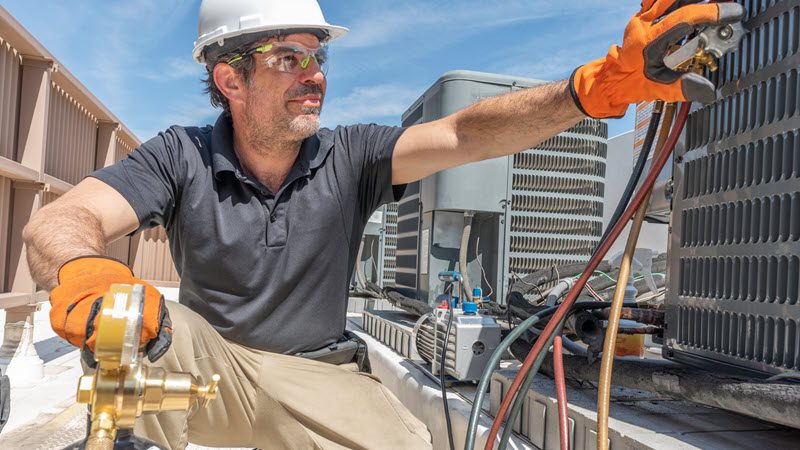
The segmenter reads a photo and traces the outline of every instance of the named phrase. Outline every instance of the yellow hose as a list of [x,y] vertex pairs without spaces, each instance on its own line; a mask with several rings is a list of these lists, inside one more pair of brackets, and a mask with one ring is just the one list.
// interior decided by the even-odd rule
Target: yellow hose
[[[597,448],[601,450],[608,450],[609,446],[608,435],[611,378],[619,323],[619,318],[623,304],[624,295],[630,273],[630,269],[640,230],[646,214],[651,192],[648,192],[643,201],[635,213],[619,270],[618,280],[612,302],[604,343],[598,389],[597,434]],[[653,156],[653,160],[657,157],[663,148],[670,131],[675,110],[677,104],[671,103],[666,106],[658,140]],[[657,100],[654,106],[654,111],[661,110],[664,106],[663,102]]]

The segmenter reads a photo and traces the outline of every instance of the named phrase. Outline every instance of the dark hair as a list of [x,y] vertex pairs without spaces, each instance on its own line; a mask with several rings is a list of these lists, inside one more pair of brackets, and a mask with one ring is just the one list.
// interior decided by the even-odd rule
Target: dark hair
[[[232,50],[218,55],[211,61],[207,60],[206,66],[207,76],[202,81],[205,85],[204,92],[209,94],[211,104],[215,107],[223,108],[225,115],[230,115],[230,108],[228,99],[219,89],[214,81],[213,72],[217,64],[221,63],[225,63],[237,54],[240,54],[250,49],[253,43],[248,43]],[[230,65],[235,69],[237,73],[243,77],[245,83],[249,83],[251,77],[255,69],[255,63],[253,58],[246,57]]]

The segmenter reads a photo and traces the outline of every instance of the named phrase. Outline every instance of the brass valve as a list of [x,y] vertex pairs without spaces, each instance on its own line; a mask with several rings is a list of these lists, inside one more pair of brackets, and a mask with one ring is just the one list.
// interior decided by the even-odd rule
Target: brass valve
[[664,64],[670,69],[681,72],[687,72],[691,71],[700,74],[707,68],[710,72],[714,72],[718,69],[717,60],[726,54],[737,50],[745,33],[742,23],[735,23],[708,27],[701,31],[695,36],[682,45],[673,45],[664,59]]
[[143,353],[139,350],[144,292],[143,285],[112,285],[102,300],[95,352],[95,358],[98,364],[96,372],[92,375],[85,375],[80,378],[76,396],[77,402],[90,405],[91,427],[85,449],[113,449],[118,429],[132,429],[136,418],[147,412],[187,410],[197,404],[205,406],[216,397],[220,376],[214,373],[209,384],[203,386],[189,373],[168,373],[162,368],[142,366]]
[[701,75],[706,68],[711,72],[716,72],[718,69],[716,58],[711,54],[707,52],[702,48],[698,48],[692,58],[680,65],[676,69],[677,71],[686,72],[692,71]]

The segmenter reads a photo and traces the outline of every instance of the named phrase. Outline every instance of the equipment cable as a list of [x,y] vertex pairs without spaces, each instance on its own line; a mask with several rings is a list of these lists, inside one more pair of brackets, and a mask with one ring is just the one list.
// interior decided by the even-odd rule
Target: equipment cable
[[[648,187],[643,201],[637,209],[629,233],[623,256],[620,262],[619,274],[606,329],[598,387],[597,434],[597,448],[601,450],[608,450],[608,424],[609,418],[611,381],[617,334],[619,327],[620,317],[632,261],[642,224],[647,213],[652,187]],[[670,103],[664,116],[664,123],[654,155],[654,159],[658,157],[663,149],[667,139],[668,131],[671,127],[671,119],[675,109],[675,103]],[[655,101],[654,110],[661,110],[664,105],[662,101]]]
[[[448,317],[445,335],[444,335],[442,348],[440,356],[439,375],[440,385],[446,422],[450,450],[455,450],[450,413],[445,382],[446,373],[445,372],[445,362],[448,340],[453,320],[453,306],[451,290],[445,289],[447,295]],[[452,282],[448,288],[452,290]],[[462,283],[462,291],[463,289],[463,281]],[[436,331],[436,327],[433,329]]]
[[[636,194],[611,231],[607,239],[601,242],[597,250],[589,262],[587,267],[553,317],[548,323],[541,336],[551,336],[568,312],[602,258],[625,227],[644,198],[646,192],[654,183],[661,170],[666,163],[679,137],[688,116],[690,104],[685,102],[679,111],[677,122],[665,146],[665,150],[653,161],[652,168],[645,179],[642,189]],[[516,378],[510,387],[508,395],[504,398],[489,434],[486,450],[491,450],[499,429],[503,422],[510,403],[518,391],[525,377],[542,351],[546,341],[540,338],[536,342],[533,348],[526,358]]]

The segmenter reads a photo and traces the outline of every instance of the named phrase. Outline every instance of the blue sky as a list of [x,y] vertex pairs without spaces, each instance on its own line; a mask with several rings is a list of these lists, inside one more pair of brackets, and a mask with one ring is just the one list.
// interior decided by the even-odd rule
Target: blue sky
[[[611,45],[620,42],[627,19],[639,8],[640,0],[513,0],[491,1],[461,0],[319,0],[328,22],[349,27],[352,32],[332,44],[328,94],[322,116],[323,126],[364,122],[397,125],[404,110],[440,76],[449,70],[464,69],[550,80],[566,78],[576,66],[605,54]],[[2,0],[0,4],[10,12],[143,141],[173,124],[192,125],[212,124],[219,112],[211,107],[199,81],[205,71],[191,59],[200,0]],[[609,121],[609,136],[633,129],[633,108],[623,119]]]

